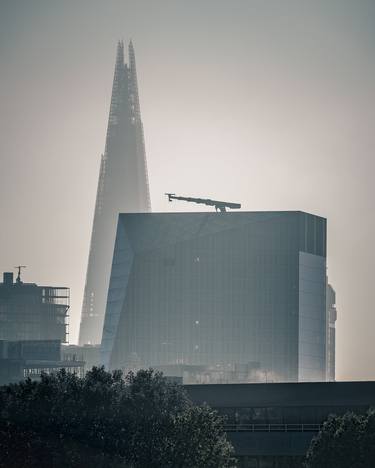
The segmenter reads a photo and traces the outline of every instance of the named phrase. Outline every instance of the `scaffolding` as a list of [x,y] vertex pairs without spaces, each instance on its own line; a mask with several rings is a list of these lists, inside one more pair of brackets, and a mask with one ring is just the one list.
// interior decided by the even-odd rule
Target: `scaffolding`
[[44,309],[43,315],[45,322],[45,334],[53,334],[60,335],[62,343],[68,343],[69,327],[69,316],[68,312],[70,308],[70,289],[66,287],[55,287],[41,286],[42,294],[42,302]]

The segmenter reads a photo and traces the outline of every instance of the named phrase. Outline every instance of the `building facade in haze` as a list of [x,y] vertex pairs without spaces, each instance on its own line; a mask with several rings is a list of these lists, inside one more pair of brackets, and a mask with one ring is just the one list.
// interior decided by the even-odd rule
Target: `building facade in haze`
[[62,359],[65,361],[79,361],[85,363],[85,373],[91,370],[93,366],[99,367],[101,366],[100,355],[100,345],[89,345],[87,344],[82,346],[76,345],[62,345],[61,349]]
[[336,337],[336,333],[335,324],[337,319],[336,298],[336,293],[331,284],[327,283],[326,297],[327,319],[327,374],[327,381],[335,381],[335,355]]
[[129,64],[124,63],[124,44],[120,41],[117,48],[117,53],[105,149],[101,162],[91,241],[82,310],[79,340],[79,344],[99,344],[101,339],[109,279],[116,229],[117,220],[119,212],[150,212],[150,202],[143,132],[140,110],[134,49],[132,43],[129,44]]
[[67,342],[67,325],[70,297],[70,289],[65,287],[42,286],[32,283],[23,283],[18,275],[16,283],[13,280],[13,273],[6,272],[4,275],[3,283],[0,283],[0,340],[8,340],[12,341],[23,340],[58,340],[62,342]]
[[302,212],[227,212],[223,213],[174,213],[120,214],[119,219],[108,296],[102,342],[102,361],[110,368],[136,369],[142,367],[152,367],[162,369],[166,375],[182,376],[185,382],[196,383],[266,381],[326,381],[326,219]]
[[364,414],[375,405],[375,381],[352,382],[341,382],[285,383],[218,385],[186,385],[185,389],[194,403],[198,405],[207,404],[225,417],[224,428],[239,460],[238,467],[243,468],[302,468],[304,459],[311,442],[330,415],[343,415],[347,412],[353,412],[357,414]]
[[76,374],[82,378],[84,374],[84,368],[85,362],[77,360],[62,360],[61,351],[61,344],[60,340],[26,340],[6,341],[0,340],[0,385],[18,382],[28,377],[35,380],[40,379],[42,373],[50,374],[58,371],[64,369],[68,372]]

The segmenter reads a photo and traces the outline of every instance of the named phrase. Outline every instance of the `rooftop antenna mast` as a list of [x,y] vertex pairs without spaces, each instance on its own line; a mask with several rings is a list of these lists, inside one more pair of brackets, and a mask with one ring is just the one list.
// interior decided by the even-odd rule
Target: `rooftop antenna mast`
[[24,265],[21,265],[13,267],[18,270],[18,274],[16,280],[17,284],[21,284],[22,283],[21,278],[21,270],[22,268],[26,268],[26,266]]
[[242,204],[229,202],[207,199],[178,196],[173,193],[167,193],[165,194],[168,198],[168,201],[171,202],[174,200],[178,200],[196,203],[198,204],[202,204],[215,207],[216,211],[225,212],[227,208],[236,209],[240,209]]

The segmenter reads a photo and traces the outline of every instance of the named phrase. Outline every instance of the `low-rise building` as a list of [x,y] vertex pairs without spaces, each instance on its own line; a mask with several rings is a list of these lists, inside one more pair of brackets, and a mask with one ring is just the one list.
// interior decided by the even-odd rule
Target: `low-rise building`
[[349,411],[362,414],[375,405],[375,381],[367,382],[334,382],[249,384],[197,385],[186,385],[185,388],[195,404],[206,403],[226,417],[225,429],[239,459],[239,468],[302,468],[302,461],[312,440],[330,414],[341,415]]
[[93,368],[94,366],[97,367],[101,366],[100,353],[100,345],[92,345],[86,344],[82,346],[76,345],[67,345],[63,344],[61,348],[62,358],[65,361],[81,361],[85,362],[85,373]]
[[61,344],[59,340],[40,340],[10,341],[0,340],[0,385],[18,382],[28,377],[32,379],[39,379],[42,373],[48,374],[59,371],[64,368],[69,372],[74,373],[81,377],[84,375],[84,361],[77,360],[73,361],[62,358],[61,353]]

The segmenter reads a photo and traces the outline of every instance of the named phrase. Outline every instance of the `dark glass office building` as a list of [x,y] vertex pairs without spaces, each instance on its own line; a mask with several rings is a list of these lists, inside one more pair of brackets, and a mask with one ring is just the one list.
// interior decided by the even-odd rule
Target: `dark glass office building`
[[102,360],[108,367],[128,369],[153,366],[173,375],[180,374],[189,382],[304,381],[322,381],[326,379],[326,219],[302,212],[227,212],[223,213],[162,213],[120,214],[118,224],[102,340]]

